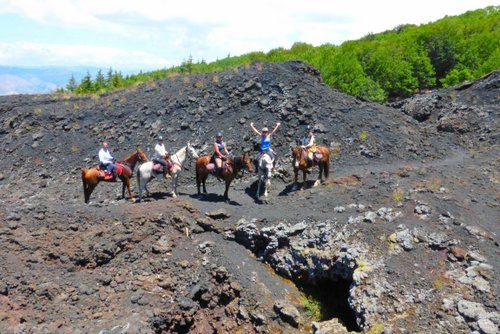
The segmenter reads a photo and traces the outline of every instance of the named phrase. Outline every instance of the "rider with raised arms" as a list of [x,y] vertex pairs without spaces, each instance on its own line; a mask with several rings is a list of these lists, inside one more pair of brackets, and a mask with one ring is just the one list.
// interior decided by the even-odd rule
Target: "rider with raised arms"
[[114,172],[116,168],[115,163],[116,159],[113,157],[109,151],[108,147],[108,143],[106,141],[102,141],[102,146],[98,153],[99,161],[99,165],[100,169],[105,169],[105,173],[104,178],[108,180],[113,178],[114,176]]
[[278,122],[271,133],[269,133],[269,129],[267,127],[263,127],[261,131],[260,131],[255,127],[253,121],[252,123],[251,121],[250,126],[253,131],[260,136],[260,153],[257,157],[257,161],[259,159],[261,154],[267,153],[271,158],[273,162],[273,166],[274,166],[275,156],[275,154],[273,150],[272,150],[270,146],[271,142],[271,138],[277,130],[281,124],[282,123]]
[[218,132],[216,136],[216,139],[213,146],[214,150],[213,158],[216,166],[215,174],[216,176],[220,176],[222,171],[222,166],[223,160],[225,160],[229,154],[229,152],[225,143],[223,140],[223,136],[222,132]]

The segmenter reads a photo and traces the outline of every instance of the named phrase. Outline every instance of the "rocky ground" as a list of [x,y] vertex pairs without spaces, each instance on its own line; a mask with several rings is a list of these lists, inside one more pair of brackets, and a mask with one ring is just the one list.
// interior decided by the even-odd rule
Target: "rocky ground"
[[[316,70],[298,61],[279,64],[254,64],[232,71],[203,75],[179,76],[102,96],[74,97],[44,95],[0,97],[0,136],[2,144],[0,183],[0,333],[8,333],[338,333],[357,332],[380,333],[497,333],[500,322],[498,311],[498,180],[498,92],[500,77],[499,71],[470,84],[420,95],[388,106],[361,101],[327,88]],[[124,156],[136,147],[151,148],[156,134],[167,136],[167,146],[174,150],[191,141],[199,153],[205,152],[215,132],[222,129],[232,151],[253,151],[256,139],[248,128],[251,120],[260,126],[283,122],[273,142],[279,156],[278,171],[273,179],[270,197],[266,201],[255,200],[256,177],[248,173],[234,182],[228,203],[222,202],[223,185],[211,177],[207,185],[209,194],[197,197],[192,160],[181,175],[180,198],[170,198],[168,182],[155,180],[149,185],[153,196],[138,204],[119,198],[121,186],[113,184],[99,184],[89,205],[84,205],[79,168],[94,164],[99,140],[108,139],[117,158]],[[330,147],[334,153],[331,179],[314,189],[310,180],[299,190],[293,192],[289,148],[305,124],[315,125],[322,144]]]

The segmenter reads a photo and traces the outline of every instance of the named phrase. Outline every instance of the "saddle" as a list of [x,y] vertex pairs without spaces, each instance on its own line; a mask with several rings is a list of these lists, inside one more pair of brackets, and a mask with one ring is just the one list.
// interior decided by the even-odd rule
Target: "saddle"
[[112,180],[113,180],[117,177],[115,176],[121,176],[123,173],[124,166],[122,164],[118,163],[116,163],[115,166],[115,172],[113,173],[108,172],[105,170],[100,167],[102,166],[97,166],[97,170],[99,171],[99,177],[100,177],[107,181]]
[[[216,166],[216,165],[212,158],[209,163],[205,165],[205,167],[209,173],[215,174]],[[231,169],[231,164],[227,163],[227,160],[222,161],[221,172],[223,172],[227,170],[227,169]],[[215,176],[219,177],[218,175]]]
[[307,164],[307,168],[310,168],[317,164],[323,157],[323,155],[318,151],[313,152],[313,156],[312,160],[309,159],[307,150],[303,150],[303,153]]
[[[162,174],[163,172],[163,165],[162,165],[158,163],[153,163],[153,167],[152,168],[154,173],[158,174]],[[172,172],[174,167],[174,164],[170,163],[167,163],[167,170],[168,168],[169,172]]]

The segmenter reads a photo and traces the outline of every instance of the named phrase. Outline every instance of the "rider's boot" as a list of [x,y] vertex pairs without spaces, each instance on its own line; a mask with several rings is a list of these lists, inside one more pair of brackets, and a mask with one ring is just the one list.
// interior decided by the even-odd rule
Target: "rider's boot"
[[169,176],[169,170],[167,166],[163,166],[163,175],[166,180]]
[[215,170],[215,175],[220,181],[222,178],[222,167],[216,167]]

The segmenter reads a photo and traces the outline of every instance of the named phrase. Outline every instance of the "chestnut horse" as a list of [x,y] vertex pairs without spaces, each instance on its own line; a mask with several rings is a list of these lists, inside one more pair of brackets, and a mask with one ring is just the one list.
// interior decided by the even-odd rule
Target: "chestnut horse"
[[[229,202],[228,191],[231,183],[236,177],[239,171],[243,169],[246,166],[250,172],[254,172],[254,168],[249,154],[244,152],[243,156],[233,157],[229,157],[226,161],[226,167],[227,168],[223,169],[221,177],[225,180],[225,185],[224,200]],[[205,183],[207,178],[210,171],[207,167],[211,160],[212,156],[202,156],[197,159],[196,164],[196,179],[198,194],[199,196],[201,194],[200,189],[200,185],[203,184],[203,193],[207,193],[206,187]]]
[[[122,198],[125,198],[125,186],[127,189],[130,197],[133,201],[133,197],[130,188],[130,180],[137,162],[144,162],[148,160],[145,154],[141,149],[137,148],[135,152],[122,161],[117,162],[122,169],[122,174],[118,176],[122,183]],[[85,203],[89,203],[90,196],[99,182],[116,182],[119,180],[115,177],[110,180],[105,180],[102,171],[96,167],[91,168],[82,168],[82,178]]]
[[[292,153],[294,173],[294,184],[293,189],[296,190],[297,189],[298,175],[299,170],[302,170],[303,174],[303,186],[305,185],[306,179],[306,175],[308,171],[308,166],[306,158],[308,152],[299,145],[292,148]],[[314,187],[318,186],[323,180],[323,172],[326,180],[329,177],[330,151],[327,147],[317,146],[315,150],[323,156],[317,162],[315,158],[313,164],[313,165],[319,167],[319,173],[318,178],[315,182],[313,186]]]

